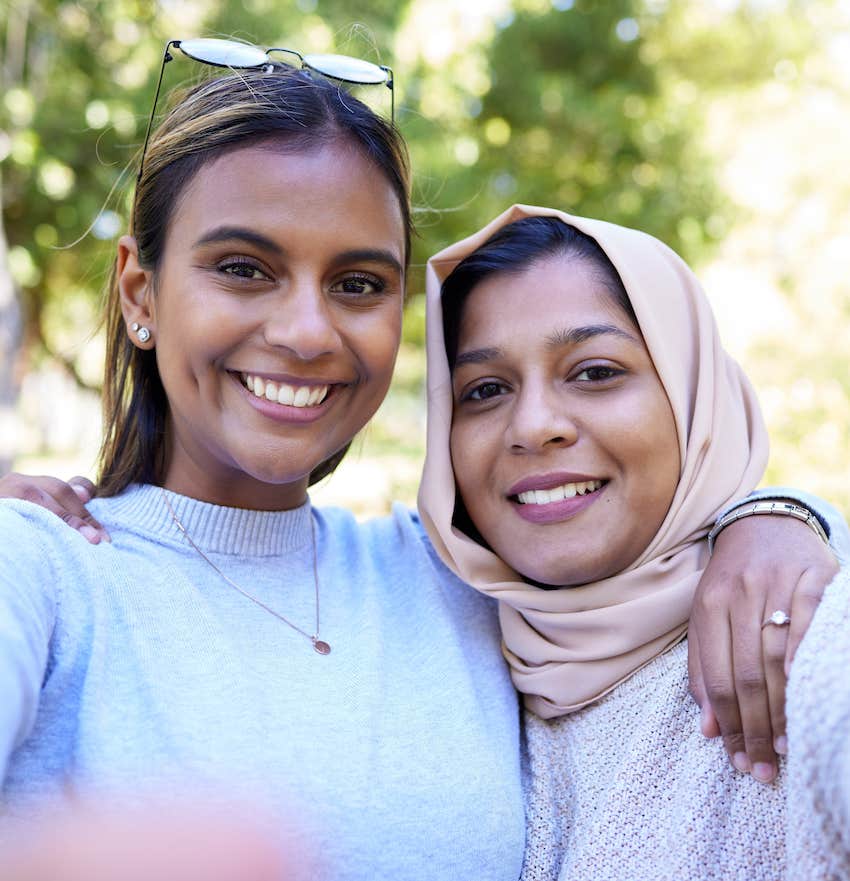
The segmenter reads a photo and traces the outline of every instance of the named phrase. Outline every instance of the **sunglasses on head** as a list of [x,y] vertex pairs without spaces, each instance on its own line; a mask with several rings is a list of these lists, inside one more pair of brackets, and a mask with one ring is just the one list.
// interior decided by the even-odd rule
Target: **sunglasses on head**
[[280,53],[293,56],[299,60],[300,68],[313,71],[336,81],[362,85],[385,84],[391,93],[391,122],[394,122],[394,80],[391,68],[349,56],[334,54],[311,54],[303,55],[295,50],[277,47],[263,50],[255,46],[230,40],[211,38],[197,38],[186,40],[171,40],[166,44],[149,121],[147,128],[136,181],[141,180],[146,152],[152,128],[166,64],[173,59],[170,49],[179,49],[185,55],[193,60],[215,67],[234,69],[272,69],[274,64],[271,53]]

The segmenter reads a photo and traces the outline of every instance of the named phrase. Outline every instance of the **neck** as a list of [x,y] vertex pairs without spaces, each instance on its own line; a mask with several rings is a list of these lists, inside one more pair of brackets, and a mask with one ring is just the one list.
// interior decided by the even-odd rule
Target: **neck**
[[169,469],[163,482],[164,488],[180,495],[220,506],[261,511],[282,511],[297,508],[307,500],[308,477],[294,482],[279,484],[272,484],[257,480],[243,473],[234,476],[214,475],[189,475],[182,470],[177,474],[174,469]]

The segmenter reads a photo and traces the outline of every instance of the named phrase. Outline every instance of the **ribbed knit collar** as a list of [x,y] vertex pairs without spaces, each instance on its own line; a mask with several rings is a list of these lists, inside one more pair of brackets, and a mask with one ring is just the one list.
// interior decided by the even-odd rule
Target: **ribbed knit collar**
[[[224,507],[168,492],[168,498],[177,516],[196,545],[206,552],[250,556],[270,556],[299,550],[311,544],[311,507],[309,501],[297,508],[284,511],[261,511]],[[107,521],[116,520],[129,531],[183,545],[187,544],[173,520],[159,488],[151,485],[133,485],[119,495],[94,504],[96,510],[101,503],[109,507]]]

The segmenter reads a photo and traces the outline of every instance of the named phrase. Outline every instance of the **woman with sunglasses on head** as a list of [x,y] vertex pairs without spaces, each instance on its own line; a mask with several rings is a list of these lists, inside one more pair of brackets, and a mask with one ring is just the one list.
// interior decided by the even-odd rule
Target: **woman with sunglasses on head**
[[[0,553],[0,741],[5,805],[24,813],[70,791],[98,797],[188,787],[223,789],[298,816],[304,838],[329,877],[517,877],[524,838],[515,696],[500,654],[492,603],[468,590],[439,562],[412,513],[398,507],[390,518],[359,525],[346,511],[312,509],[307,486],[331,472],[386,394],[399,341],[410,223],[405,153],[397,131],[333,84],[276,64],[209,81],[185,95],[147,144],[133,207],[131,233],[120,241],[107,307],[106,430],[93,513],[111,534],[112,544],[91,545],[37,505],[11,501],[0,507],[5,544]],[[38,501],[71,492],[48,480],[14,478],[5,492]],[[818,557],[820,542],[786,544],[786,518],[769,518],[782,546],[774,553],[805,561]],[[718,556],[732,572],[743,553],[728,543]],[[759,550],[746,521],[728,532],[751,536],[744,555]]]
[[[786,861],[786,802],[797,805],[783,766],[771,786],[760,786],[750,775],[724,772],[720,744],[698,737],[688,689],[686,634],[695,587],[710,555],[706,535],[720,510],[757,484],[767,460],[767,438],[752,387],[721,346],[708,303],[688,267],[660,242],[640,232],[543,209],[515,206],[476,235],[443,251],[430,262],[428,311],[429,432],[419,511],[440,555],[464,580],[498,601],[505,648],[516,687],[524,694],[531,780],[528,807],[528,840],[523,879],[734,879],[835,878],[825,867],[846,864],[850,853],[823,829],[834,805],[813,802],[811,812],[795,811]],[[850,569],[844,568],[829,587],[812,631],[847,623]],[[786,617],[765,603],[757,610],[766,658],[777,651]],[[793,739],[788,748],[800,796],[816,772],[817,752],[800,757]],[[819,727],[812,718],[791,717],[792,732],[809,726],[844,743],[837,727]],[[800,701],[801,684],[792,677],[792,709]]]
[[120,240],[107,303],[106,426],[94,512],[113,540],[93,546],[42,507],[8,500],[0,508],[0,770],[6,812],[27,815],[71,794],[98,801],[167,796],[175,790],[261,802],[298,822],[291,847],[305,847],[328,879],[517,877],[524,839],[516,697],[500,655],[498,627],[489,602],[464,588],[437,561],[408,510],[362,526],[346,511],[312,509],[306,489],[332,469],[386,395],[399,343],[410,230],[406,151],[394,127],[327,80],[277,64],[270,70],[242,71],[203,83],[181,99],[150,139],[133,206],[131,233]]

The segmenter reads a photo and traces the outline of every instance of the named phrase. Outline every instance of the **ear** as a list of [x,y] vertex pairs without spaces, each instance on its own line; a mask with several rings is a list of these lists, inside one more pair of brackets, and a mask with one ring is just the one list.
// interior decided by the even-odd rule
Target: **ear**
[[119,240],[117,258],[117,279],[121,308],[127,328],[128,335],[133,344],[142,349],[152,349],[155,345],[156,330],[155,307],[153,293],[152,272],[141,267],[138,257],[138,247],[134,237],[126,235]]

